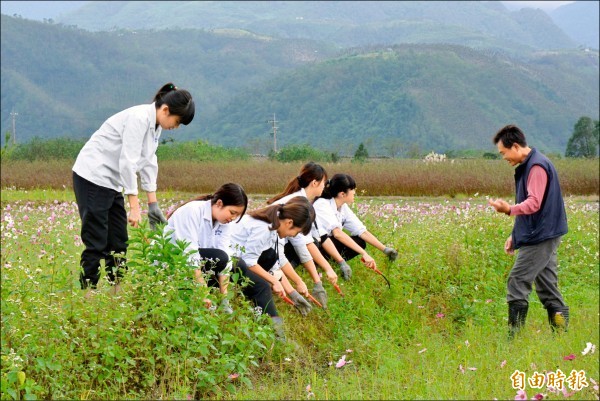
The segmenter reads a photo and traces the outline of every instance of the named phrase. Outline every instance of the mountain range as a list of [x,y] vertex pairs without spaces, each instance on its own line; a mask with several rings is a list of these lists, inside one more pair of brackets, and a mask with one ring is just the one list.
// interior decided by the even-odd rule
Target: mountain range
[[[598,51],[582,45],[567,28],[569,17],[575,22],[575,7],[582,13],[599,2],[578,2],[557,8],[549,15],[540,10],[509,11],[499,2],[215,2],[91,2],[54,20],[39,22],[2,15],[2,133],[12,130],[12,112],[16,114],[17,141],[35,137],[88,137],[109,115],[131,105],[148,102],[163,83],[171,81],[191,91],[198,105],[197,117],[191,125],[168,134],[176,140],[204,139],[227,146],[243,146],[264,154],[271,146],[272,119],[278,122],[280,145],[306,143],[329,150],[348,154],[362,141],[373,154],[403,155],[416,146],[422,150],[479,149],[490,148],[490,137],[503,123],[519,123],[546,151],[563,152],[575,121],[584,114],[598,120]],[[561,27],[555,20],[568,21]]]

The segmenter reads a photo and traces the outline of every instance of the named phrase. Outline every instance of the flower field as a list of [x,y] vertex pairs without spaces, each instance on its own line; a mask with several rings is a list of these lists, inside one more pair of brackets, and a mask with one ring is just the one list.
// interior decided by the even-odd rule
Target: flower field
[[[329,309],[315,309],[305,318],[285,303],[278,301],[289,342],[285,346],[275,341],[268,321],[244,301],[239,291],[240,281],[234,282],[233,316],[203,309],[201,300],[209,290],[187,288],[189,275],[181,249],[145,227],[130,231],[129,268],[121,293],[113,295],[107,282],[101,282],[97,295],[85,300],[78,284],[78,259],[83,248],[79,235],[80,221],[71,191],[3,188],[1,209],[2,399],[451,399],[597,399],[599,374],[598,354],[599,330],[598,198],[566,196],[569,230],[559,249],[559,286],[572,313],[569,332],[552,334],[545,312],[534,292],[530,298],[530,312],[524,332],[512,342],[507,339],[506,279],[514,258],[503,253],[503,244],[512,227],[512,218],[495,213],[487,204],[486,196],[475,193],[458,198],[434,197],[386,197],[358,196],[353,208],[374,235],[400,252],[398,260],[390,263],[376,249],[368,249],[391,284],[389,290],[383,279],[355,260],[349,261],[354,273],[351,281],[339,281],[345,297],[341,298],[328,282]],[[164,211],[197,193],[179,192],[160,199]],[[262,206],[268,195],[251,195],[251,208]],[[309,283],[308,274],[300,268],[299,274]]]

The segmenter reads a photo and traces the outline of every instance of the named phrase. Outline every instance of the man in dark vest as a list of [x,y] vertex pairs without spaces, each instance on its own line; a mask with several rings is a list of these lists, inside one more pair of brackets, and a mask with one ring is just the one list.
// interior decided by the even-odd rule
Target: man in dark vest
[[513,338],[525,322],[528,310],[528,297],[532,289],[532,283],[535,283],[537,295],[547,311],[552,330],[566,330],[569,322],[569,308],[565,304],[557,285],[557,250],[562,236],[568,232],[566,214],[557,172],[551,161],[544,155],[535,149],[528,146],[523,132],[516,125],[507,125],[497,132],[493,140],[504,160],[516,167],[515,171],[516,197],[514,206],[501,199],[489,200],[489,204],[497,211],[515,217],[515,223],[511,234],[506,241],[504,248],[507,254],[514,255],[514,250],[519,249],[517,258],[508,278],[507,289],[507,298],[509,309],[509,337]]

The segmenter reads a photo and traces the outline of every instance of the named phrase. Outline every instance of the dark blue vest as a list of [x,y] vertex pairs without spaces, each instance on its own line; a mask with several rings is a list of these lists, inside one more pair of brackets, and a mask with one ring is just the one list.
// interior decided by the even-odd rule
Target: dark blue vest
[[543,241],[561,236],[567,233],[568,229],[565,209],[557,173],[551,161],[533,147],[526,159],[515,169],[516,198],[515,202],[520,203],[526,200],[528,195],[527,188],[527,182],[530,170],[535,165],[541,166],[547,173],[548,181],[539,211],[530,215],[518,215],[515,219],[515,224],[512,232],[513,246],[516,250],[524,245],[533,245]]

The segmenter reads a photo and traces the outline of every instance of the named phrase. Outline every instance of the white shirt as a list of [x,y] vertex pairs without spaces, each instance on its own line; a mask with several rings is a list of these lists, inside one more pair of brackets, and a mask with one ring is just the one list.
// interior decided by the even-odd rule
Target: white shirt
[[[171,233],[171,240],[174,244],[178,240],[184,240],[190,243],[184,248],[189,255],[189,261],[192,266],[199,266],[201,258],[198,252],[198,248],[206,248],[219,249],[225,251],[231,258],[231,251],[230,247],[231,237],[231,226],[237,223],[222,224],[216,221],[213,224],[212,213],[212,207],[210,199],[205,201],[192,201],[187,203],[180,207],[169,217],[168,222],[164,229],[166,233]],[[231,259],[226,270],[231,267]]]
[[[288,240],[293,246],[302,264],[313,259],[308,250],[306,246],[314,241],[312,234],[314,232],[318,239],[318,232],[313,223],[310,235],[305,235],[302,233],[300,233],[294,237],[290,237]],[[285,196],[274,202],[274,204],[285,204],[291,199],[298,196],[308,198],[305,189],[301,188],[300,190],[291,194]]]
[[155,128],[156,122],[156,112],[155,103],[142,105],[134,106],[118,113],[108,118],[86,143],[79,153],[72,170],[81,177],[97,185],[120,192],[124,191],[126,195],[138,195],[137,173],[140,172],[140,180],[142,189],[148,192],[155,192],[158,169],[157,159],[155,153],[158,146],[162,127]]
[[254,218],[248,215],[244,215],[239,223],[235,224],[231,231],[231,241],[232,255],[239,258],[243,259],[249,267],[256,265],[261,254],[268,249],[273,248],[278,252],[279,260],[269,271],[274,272],[289,262],[284,253],[284,239],[278,237],[277,230],[271,230],[271,224]]
[[320,236],[327,234],[327,235],[332,236],[332,231],[336,228],[345,229],[349,231],[351,236],[359,236],[366,231],[367,231],[365,226],[348,206],[347,204],[343,204],[338,210],[335,199],[318,198],[313,205],[315,209],[317,222]]

